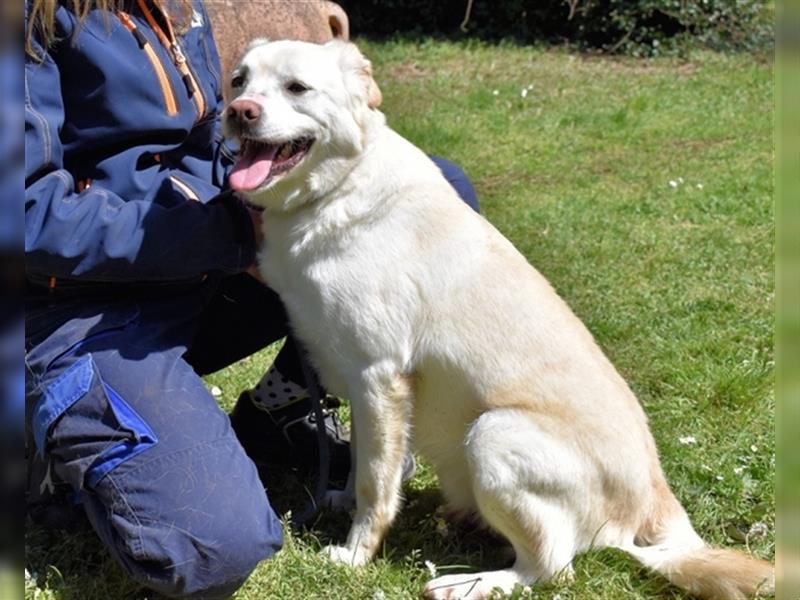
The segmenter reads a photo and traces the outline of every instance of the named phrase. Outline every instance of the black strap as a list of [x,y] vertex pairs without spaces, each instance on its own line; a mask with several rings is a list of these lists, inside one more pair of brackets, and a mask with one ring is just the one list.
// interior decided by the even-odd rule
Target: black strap
[[317,434],[319,450],[319,471],[316,492],[311,502],[303,512],[292,516],[292,525],[296,528],[301,527],[313,517],[318,511],[323,502],[329,486],[330,464],[330,451],[327,438],[325,418],[322,407],[322,398],[316,373],[308,362],[308,355],[301,343],[297,341],[297,351],[303,375],[312,405],[317,425]]

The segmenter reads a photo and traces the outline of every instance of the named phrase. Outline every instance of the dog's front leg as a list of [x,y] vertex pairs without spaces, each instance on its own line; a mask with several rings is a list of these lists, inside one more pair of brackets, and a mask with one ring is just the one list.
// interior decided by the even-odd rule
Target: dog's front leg
[[357,437],[355,469],[356,512],[345,546],[329,546],[323,551],[334,560],[354,566],[365,564],[373,557],[395,516],[399,506],[403,459],[407,450],[412,389],[409,377],[395,374],[382,375],[373,371],[365,376],[361,392],[351,395],[352,425]]

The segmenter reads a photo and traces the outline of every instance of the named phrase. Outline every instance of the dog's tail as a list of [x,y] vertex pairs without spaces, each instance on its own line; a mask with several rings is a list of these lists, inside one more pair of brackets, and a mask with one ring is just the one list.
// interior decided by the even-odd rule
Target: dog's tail
[[758,595],[767,596],[774,593],[774,568],[770,563],[749,557],[743,553],[731,550],[710,548],[695,532],[684,510],[665,483],[659,495],[660,506],[637,533],[636,544],[624,549],[646,566],[662,574],[673,584],[686,590],[695,596],[708,600],[744,600]]

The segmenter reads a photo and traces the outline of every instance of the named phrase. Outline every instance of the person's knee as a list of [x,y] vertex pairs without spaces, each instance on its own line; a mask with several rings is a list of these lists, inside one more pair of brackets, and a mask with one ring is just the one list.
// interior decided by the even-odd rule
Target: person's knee
[[186,598],[227,598],[242,585],[260,561],[267,559],[280,549],[283,540],[279,521],[272,515],[238,515],[230,514],[222,518],[214,518],[214,525],[200,535],[185,532],[176,536],[169,528],[154,533],[163,540],[151,540],[161,547],[162,559],[161,585],[157,591],[168,596]]
[[480,212],[479,204],[476,192],[471,182],[462,168],[455,163],[447,159],[437,156],[430,156],[431,160],[438,166],[445,178],[460,196],[462,200],[476,212]]
[[[283,535],[280,521],[270,506],[254,466],[234,439],[200,448],[189,454],[166,456],[148,471],[145,466],[139,471],[117,479],[106,478],[98,487],[99,495],[87,510],[95,528],[125,569],[137,582],[166,596],[185,598],[226,598],[241,586],[259,562],[273,556],[282,547]],[[97,503],[98,497],[105,497],[104,506]],[[166,484],[152,485],[159,479]]]

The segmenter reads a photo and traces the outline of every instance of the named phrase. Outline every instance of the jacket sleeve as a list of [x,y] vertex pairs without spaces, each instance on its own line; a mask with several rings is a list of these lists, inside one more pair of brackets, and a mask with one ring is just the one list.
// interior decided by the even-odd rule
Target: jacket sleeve
[[25,236],[26,268],[30,276],[74,278],[91,281],[145,281],[189,279],[212,271],[235,272],[243,270],[254,261],[255,245],[250,217],[244,205],[232,194],[225,194],[205,204],[191,201],[161,203],[123,199],[111,191],[94,185],[78,194],[73,177],[63,166],[63,149],[58,135],[65,118],[58,68],[50,56],[44,53],[42,63],[27,58],[25,68]]

